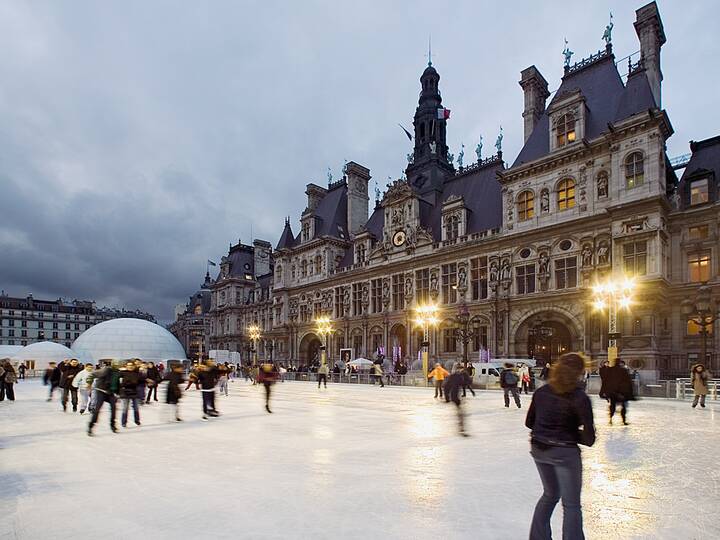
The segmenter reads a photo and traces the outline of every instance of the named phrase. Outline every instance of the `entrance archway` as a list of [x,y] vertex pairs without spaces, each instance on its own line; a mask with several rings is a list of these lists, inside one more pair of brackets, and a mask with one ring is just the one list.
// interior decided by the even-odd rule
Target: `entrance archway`
[[316,334],[312,333],[308,333],[301,339],[299,347],[299,359],[301,365],[309,365],[315,362],[319,362],[320,356],[320,347],[322,346],[322,342]]
[[537,365],[541,365],[555,360],[564,353],[581,349],[581,344],[578,339],[574,339],[570,327],[566,321],[562,320],[562,316],[554,312],[542,312],[529,317],[519,326],[515,335],[514,350],[514,355],[519,358],[535,359]]
[[394,361],[402,359],[409,354],[407,347],[407,330],[403,324],[395,324],[390,331],[390,345],[387,352],[389,357]]

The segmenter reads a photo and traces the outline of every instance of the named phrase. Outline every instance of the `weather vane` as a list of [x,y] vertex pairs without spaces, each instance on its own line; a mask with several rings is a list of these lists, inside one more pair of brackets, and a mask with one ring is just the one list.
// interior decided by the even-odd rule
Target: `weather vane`
[[570,66],[570,62],[571,56],[575,53],[569,49],[567,40],[566,38],[564,39],[565,47],[562,54],[563,54],[564,58],[565,58],[564,63],[565,68],[569,68]]

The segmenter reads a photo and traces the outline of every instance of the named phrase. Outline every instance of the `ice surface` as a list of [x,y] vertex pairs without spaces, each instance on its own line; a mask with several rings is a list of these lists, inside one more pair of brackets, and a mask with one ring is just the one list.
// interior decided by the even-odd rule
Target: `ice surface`
[[[457,437],[453,406],[432,399],[432,389],[336,385],[320,391],[310,382],[276,384],[272,416],[263,411],[262,389],[239,381],[231,383],[231,396],[217,398],[222,417],[202,423],[199,391],[189,391],[182,403],[184,423],[166,423],[167,406],[162,403],[142,407],[143,428],[129,428],[114,436],[108,429],[109,411],[103,410],[94,439],[85,435],[87,416],[61,412],[59,402],[45,403],[45,387],[36,381],[16,384],[17,402],[0,402],[0,537],[27,539],[80,538],[127,539],[216,538],[407,539],[526,539],[533,508],[542,488],[528,451],[527,431],[523,425],[527,398],[521,410],[503,408],[501,393],[482,392],[466,401],[470,439]],[[595,397],[598,443],[591,449],[584,449],[584,514],[587,539],[720,539],[720,527],[716,512],[720,498],[720,475],[716,455],[719,440],[720,405],[694,410],[685,402],[646,399],[631,404],[630,426],[607,426],[602,401]],[[561,506],[552,522],[556,538],[560,538]]]

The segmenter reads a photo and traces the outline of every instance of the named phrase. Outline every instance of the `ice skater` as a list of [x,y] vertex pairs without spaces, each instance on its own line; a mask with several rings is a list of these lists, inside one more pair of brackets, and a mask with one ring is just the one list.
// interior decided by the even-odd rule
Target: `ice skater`
[[505,369],[500,373],[500,384],[504,394],[504,404],[506,408],[509,408],[509,394],[512,394],[514,400],[517,408],[521,408],[521,404],[517,386],[519,381],[518,375],[514,372],[512,363],[505,363],[504,365]]
[[167,376],[168,385],[167,386],[166,402],[171,408],[171,414],[173,414],[174,420],[178,422],[183,421],[180,416],[179,403],[182,396],[181,386],[185,381],[183,374],[183,365],[176,363],[171,367]]
[[94,372],[93,376],[95,393],[94,394],[94,402],[92,415],[88,427],[88,436],[93,436],[92,430],[98,419],[100,411],[104,403],[108,403],[111,411],[110,422],[111,429],[114,433],[118,432],[116,424],[116,404],[117,400],[116,395],[119,385],[119,373],[108,361],[103,368]]
[[218,370],[213,360],[209,359],[204,364],[200,364],[197,379],[202,393],[203,415],[202,419],[206,420],[210,417],[218,417],[219,415],[215,407],[215,389],[218,379]]
[[708,372],[703,364],[697,364],[692,368],[691,375],[691,382],[694,392],[694,399],[691,407],[695,409],[699,402],[701,408],[705,408],[706,395],[708,394],[708,381],[710,377]]
[[90,363],[86,363],[84,367],[83,371],[79,372],[74,378],[71,384],[79,394],[80,398],[80,414],[82,415],[88,407],[92,384],[93,382],[93,365]]
[[434,367],[432,371],[428,375],[428,379],[433,378],[434,382],[435,393],[434,398],[443,397],[443,386],[445,378],[449,375],[449,372],[443,368],[439,362],[436,362]]
[[146,372],[146,380],[147,390],[146,403],[150,403],[152,396],[154,396],[154,401],[158,401],[157,394],[157,389],[162,379],[160,371],[153,362],[149,362]]
[[218,382],[219,390],[220,394],[225,394],[223,395],[228,396],[228,382],[230,371],[227,361],[225,364],[220,364],[217,366],[218,372]]
[[273,413],[269,406],[272,386],[274,385],[278,377],[278,373],[273,361],[266,362],[258,370],[258,382],[262,383],[265,389],[265,408],[268,413]]
[[27,370],[25,363],[23,362],[22,361],[18,367],[18,380],[24,380],[25,378],[26,368]]
[[465,437],[469,436],[465,429],[464,413],[460,396],[460,390],[465,388],[468,384],[468,377],[466,371],[459,366],[454,372],[446,378],[444,385],[444,395],[446,403],[453,402],[456,407],[458,422],[459,434]]
[[329,372],[329,367],[326,363],[321,365],[318,369],[318,389],[320,389],[322,383],[324,383],[324,387],[327,388],[327,380]]
[[383,370],[382,363],[378,362],[373,364],[371,369],[373,373],[374,380],[372,381],[374,386],[376,379],[379,383],[381,388],[384,388],[383,375]]
[[472,387],[473,381],[474,369],[473,364],[469,362],[462,368],[465,375],[464,379],[464,383],[462,387],[462,397],[466,397],[466,390],[470,390],[470,391],[475,398],[476,395]]
[[603,373],[602,390],[604,395],[609,401],[609,424],[612,425],[613,420],[618,403],[621,407],[620,414],[624,425],[629,425],[627,418],[627,402],[634,399],[633,384],[631,377],[622,360],[617,360],[616,364],[607,368]]
[[141,426],[139,409],[138,390],[140,386],[140,375],[136,363],[132,361],[128,361],[125,366],[125,369],[121,371],[120,382],[120,398],[122,399],[123,407],[121,422],[122,427],[127,427],[128,414],[131,404],[133,409],[134,419],[136,426]]
[[52,397],[55,389],[59,386],[60,370],[55,362],[50,362],[47,369],[44,371],[43,378],[43,385],[50,385],[49,391],[49,395],[46,401],[52,401]]
[[15,402],[14,384],[17,382],[17,375],[9,359],[6,358],[0,361],[0,401],[3,401],[6,396],[9,402]]
[[528,390],[530,385],[530,371],[528,366],[523,362],[518,369],[518,375],[520,382],[520,393],[528,394]]
[[62,390],[62,408],[65,413],[67,409],[68,398],[71,397],[73,412],[77,412],[78,402],[78,395],[77,388],[72,385],[74,377],[84,368],[79,363],[77,359],[72,359],[61,368],[60,386]]
[[588,395],[582,390],[581,383],[585,362],[579,354],[570,353],[564,355],[554,363],[549,373],[548,384],[537,390],[533,395],[525,423],[531,431],[531,452],[543,486],[543,493],[535,507],[529,538],[533,540],[548,540],[552,538],[551,517],[558,500],[562,498],[563,512],[563,539],[584,540],[581,503],[582,469],[581,454],[578,444],[592,446],[595,441],[595,433],[592,409]]

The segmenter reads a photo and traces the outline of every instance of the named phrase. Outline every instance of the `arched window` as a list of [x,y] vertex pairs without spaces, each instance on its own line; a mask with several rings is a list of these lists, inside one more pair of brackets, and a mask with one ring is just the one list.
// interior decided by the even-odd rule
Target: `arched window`
[[315,273],[317,274],[321,274],[322,270],[322,257],[321,255],[317,255],[315,259]]
[[638,152],[632,152],[625,160],[625,166],[626,188],[633,188],[644,183],[644,159],[642,153]]
[[534,203],[534,193],[528,190],[520,193],[517,199],[517,205],[518,219],[521,221],[527,220],[533,218],[535,214]]
[[570,178],[560,180],[557,190],[557,204],[559,210],[564,210],[572,208],[575,206],[575,181]]
[[303,259],[300,264],[300,271],[301,277],[305,277],[307,276],[308,266],[307,260]]
[[556,129],[557,141],[557,146],[559,147],[564,146],[575,141],[576,139],[576,129],[575,131],[576,121],[574,115],[571,113],[566,113],[558,120]]
[[366,248],[364,243],[360,243],[357,247],[356,256],[356,263],[364,263],[366,258]]
[[609,191],[609,179],[607,171],[601,171],[597,177],[597,198],[604,198],[608,197]]
[[278,265],[275,269],[275,280],[278,285],[282,282],[282,267]]
[[450,215],[446,217],[446,240],[455,240],[459,235],[459,217],[456,215]]

